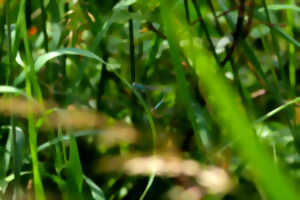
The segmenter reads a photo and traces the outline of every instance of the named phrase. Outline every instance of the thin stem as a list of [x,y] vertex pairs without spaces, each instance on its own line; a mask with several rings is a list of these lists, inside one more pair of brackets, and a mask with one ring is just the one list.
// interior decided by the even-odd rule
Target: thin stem
[[[295,94],[296,88],[296,75],[295,58],[295,47],[293,44],[289,44],[289,76],[290,88],[292,96]],[[293,29],[294,20],[293,19],[293,12],[292,10],[288,10],[287,13],[288,27],[288,31],[292,37],[294,36]],[[295,4],[294,0],[290,0],[287,2],[291,5],[293,5]]]
[[260,123],[273,116],[279,112],[290,106],[299,102],[300,102],[300,97],[298,97],[293,100],[289,101],[286,103],[269,112],[255,121],[255,123]]
[[232,56],[235,48],[238,44],[239,40],[241,37],[243,33],[243,27],[245,11],[245,0],[240,0],[240,4],[238,10],[238,17],[236,25],[236,28],[233,34],[233,41],[232,45],[228,51],[227,55],[221,63],[222,66],[226,64],[226,63]]
[[[129,34],[130,50],[129,48],[130,52],[130,65],[131,77],[131,81],[132,83],[135,82],[135,54],[134,37],[134,28],[133,21],[131,18],[129,21]],[[129,12],[132,12],[133,11],[131,6],[129,6]]]
[[194,9],[196,10],[197,16],[200,20],[199,21],[202,28],[205,34],[206,38],[209,43],[209,45],[210,49],[214,56],[216,61],[217,61],[218,64],[220,64],[220,61],[215,50],[215,47],[210,36],[209,32],[203,17],[199,8],[199,6],[197,0],[192,0],[193,6],[194,4]]
[[40,0],[40,6],[42,13],[41,11],[42,23],[42,29],[44,37],[44,47],[46,52],[50,51],[49,50],[48,45],[48,36],[46,28],[46,19],[47,21],[46,11],[44,5],[43,0]]

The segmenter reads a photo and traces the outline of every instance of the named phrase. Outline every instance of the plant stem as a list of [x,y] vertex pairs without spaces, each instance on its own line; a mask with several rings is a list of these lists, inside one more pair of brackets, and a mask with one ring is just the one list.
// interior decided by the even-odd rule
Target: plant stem
[[46,52],[48,52],[49,51],[48,46],[48,36],[46,28],[46,22],[47,20],[46,11],[45,9],[43,0],[40,0],[40,6],[42,13],[41,12],[42,22],[42,29],[44,37],[44,47]]
[[209,47],[214,56],[217,63],[220,64],[220,61],[215,50],[215,47],[210,36],[210,34],[208,30],[207,26],[201,13],[197,0],[192,0],[193,6],[194,4],[194,9],[196,10],[197,16],[200,19],[200,23],[205,35],[207,40],[209,44]]
[[[130,52],[130,64],[131,78],[131,82],[134,83],[135,81],[135,54],[134,37],[134,30],[133,19],[129,19],[129,34],[130,50],[129,48]],[[132,6],[129,6],[129,12],[131,12],[133,11]]]
[[[23,22],[21,24],[21,35],[23,35],[26,58],[26,63],[24,69],[26,73],[26,83],[25,81],[26,92],[29,97],[32,97],[32,93],[31,88],[33,85],[34,92],[38,97],[40,103],[43,105],[42,93],[41,92],[35,73],[33,60],[29,43],[27,35],[27,24],[25,18],[25,0],[22,0],[20,6],[19,10]],[[33,108],[32,101],[30,101],[30,111],[28,114],[28,124],[29,138],[29,142],[30,150],[32,158],[33,172],[34,185],[36,198],[40,200],[44,200],[45,196],[43,187],[39,170],[39,166],[37,148],[37,133],[35,125],[35,120],[33,114]]]
[[[295,58],[295,47],[293,44],[289,44],[289,80],[290,84],[291,96],[293,96],[295,95],[296,87],[296,75]],[[293,36],[294,38],[293,27],[294,23],[293,16],[293,12],[292,10],[288,10],[287,13],[288,27],[288,31],[292,38]],[[290,0],[287,2],[291,5],[295,5],[295,1],[294,0]]]

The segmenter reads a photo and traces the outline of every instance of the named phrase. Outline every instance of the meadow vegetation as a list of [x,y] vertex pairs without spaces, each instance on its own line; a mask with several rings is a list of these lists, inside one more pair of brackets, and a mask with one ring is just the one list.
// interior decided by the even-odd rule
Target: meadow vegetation
[[300,45],[300,8],[294,0],[87,0],[0,0],[0,199],[54,199],[129,200],[133,199],[208,200],[252,200],[256,199],[293,200],[299,199],[300,163],[300,91],[299,76],[300,72],[298,52]]

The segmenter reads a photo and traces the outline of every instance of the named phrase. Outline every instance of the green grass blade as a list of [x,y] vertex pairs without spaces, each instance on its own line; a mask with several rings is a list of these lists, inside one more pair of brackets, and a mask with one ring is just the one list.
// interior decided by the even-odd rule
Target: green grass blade
[[103,192],[101,188],[94,183],[91,179],[86,176],[84,176],[84,180],[88,185],[90,188],[92,196],[94,200],[104,200],[106,199]]
[[[283,10],[291,10],[296,12],[300,12],[300,7],[294,4],[272,4],[267,6],[268,8],[268,10],[276,11]],[[257,10],[262,12],[263,10],[263,8],[260,8]]]
[[[57,57],[65,55],[74,55],[83,56],[89,58],[94,59],[102,63],[105,63],[105,61],[101,58],[93,53],[92,52],[76,48],[63,48],[65,49],[61,49],[54,51],[52,51],[43,55],[39,56],[34,65],[35,72],[39,72],[45,65],[48,61]],[[25,79],[25,71],[24,71],[15,79],[14,84],[14,85],[18,85],[24,81]]]
[[[32,53],[28,39],[27,32],[27,26],[25,16],[25,5],[26,1],[22,0],[20,4],[19,10],[20,24],[19,23],[20,29],[20,35],[23,37],[25,50],[26,60],[26,64],[24,65],[24,69],[26,76],[26,92],[31,99],[32,95],[32,86],[35,95],[36,95],[41,103],[43,103],[42,95],[36,76],[34,72],[34,66],[33,62]],[[39,170],[39,164],[37,150],[37,133],[35,125],[35,120],[32,111],[32,105],[28,105],[31,112],[29,112],[27,117],[28,121],[29,142],[31,157],[32,155],[33,177],[34,189],[36,198],[43,200],[45,199],[44,189],[41,178]]]
[[[59,143],[60,142],[68,141],[69,140],[69,136],[60,136],[62,137],[57,137],[51,140],[44,143],[38,147],[38,152],[42,151],[50,147]],[[97,134],[101,134],[104,132],[97,130],[83,130],[85,131],[80,131],[73,134],[72,134],[75,138],[87,136],[92,136]]]
[[295,99],[288,102],[284,104],[269,112],[255,121],[255,123],[260,123],[273,116],[279,112],[290,106],[299,102],[300,102],[300,97],[299,97],[295,98]]
[[[296,71],[295,60],[296,56],[295,47],[293,44],[289,44],[289,77],[291,94],[293,97],[296,90]],[[294,25],[294,19],[293,12],[292,10],[288,10],[287,13],[287,17],[288,25],[287,30],[289,34],[292,37],[294,37],[293,29]],[[289,5],[293,5],[295,4],[294,0],[290,0],[288,1]]]
[[28,97],[25,91],[12,86],[6,86],[0,85],[0,93],[7,94],[13,94],[20,95],[26,97]]
[[83,178],[83,173],[77,145],[75,137],[71,136],[70,137],[70,141],[69,158],[67,170],[68,178],[67,176],[68,182],[68,186],[70,191],[70,197],[73,197],[77,199],[82,199],[81,192],[82,192]]

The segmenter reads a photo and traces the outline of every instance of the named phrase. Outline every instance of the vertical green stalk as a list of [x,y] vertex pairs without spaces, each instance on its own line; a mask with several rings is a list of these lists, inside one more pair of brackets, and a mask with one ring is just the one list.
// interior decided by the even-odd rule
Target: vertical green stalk
[[[129,48],[130,52],[130,65],[131,77],[131,81],[132,83],[135,82],[135,54],[134,37],[134,30],[133,19],[129,19],[129,34],[130,50]],[[129,12],[132,12],[133,11],[131,6],[129,6]]]
[[43,0],[40,0],[40,6],[42,13],[41,11],[42,25],[42,29],[44,37],[44,47],[46,52],[50,51],[49,50],[48,45],[48,36],[46,26],[47,17],[46,12],[44,5],[44,4]]
[[[40,103],[43,103],[41,90],[38,84],[34,69],[34,65],[32,56],[30,46],[27,35],[27,27],[25,17],[25,4],[26,0],[22,0],[20,4],[19,13],[21,17],[22,23],[20,23],[21,28],[20,30],[24,40],[25,51],[26,57],[26,63],[24,68],[26,75],[26,80],[25,84],[26,92],[29,97],[32,97],[32,86],[34,92],[38,97]],[[28,114],[28,122],[29,140],[30,150],[32,158],[33,172],[33,179],[36,199],[43,200],[45,199],[44,189],[42,184],[41,177],[39,171],[39,166],[37,148],[37,134],[33,112],[32,102],[29,103],[31,113],[30,111]]]
[[[289,76],[290,88],[292,96],[296,95],[295,94],[296,88],[296,75],[295,58],[295,48],[293,44],[291,43],[289,43]],[[287,10],[288,29],[288,33],[289,33],[291,37],[294,37],[293,28],[294,23],[293,16],[293,11],[291,10]],[[295,5],[295,1],[294,0],[290,0],[287,2],[291,5]]]

